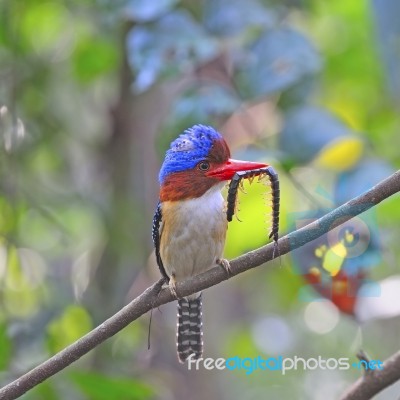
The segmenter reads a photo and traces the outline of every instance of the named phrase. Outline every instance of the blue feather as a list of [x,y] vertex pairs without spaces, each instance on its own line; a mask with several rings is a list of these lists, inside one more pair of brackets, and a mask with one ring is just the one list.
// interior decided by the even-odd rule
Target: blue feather
[[187,170],[194,168],[197,164],[208,156],[214,142],[223,138],[213,127],[200,125],[195,125],[187,130],[171,143],[169,150],[167,150],[164,162],[159,173],[159,181],[161,185],[168,175],[172,173]]

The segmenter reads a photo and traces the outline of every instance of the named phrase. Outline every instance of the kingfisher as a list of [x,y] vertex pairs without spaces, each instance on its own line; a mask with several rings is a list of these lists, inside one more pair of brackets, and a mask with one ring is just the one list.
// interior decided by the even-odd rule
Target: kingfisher
[[171,291],[178,301],[177,336],[177,351],[179,361],[183,363],[189,358],[196,359],[200,358],[203,352],[202,309],[202,299],[201,292],[185,297],[180,297],[176,289],[176,284],[190,277],[204,272],[218,265],[230,272],[229,262],[223,258],[223,254],[228,224],[225,201],[220,190],[237,174],[264,170],[268,164],[230,159],[230,149],[220,133],[210,126],[194,125],[173,141],[166,153],[159,175],[160,190],[158,203],[154,216],[152,233],[157,263],[161,273],[168,283]]

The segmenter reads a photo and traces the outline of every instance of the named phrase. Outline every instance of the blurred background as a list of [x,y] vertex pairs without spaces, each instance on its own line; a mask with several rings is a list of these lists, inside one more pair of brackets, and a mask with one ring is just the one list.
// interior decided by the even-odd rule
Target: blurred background
[[[152,256],[151,225],[158,194],[158,170],[171,140],[194,123],[210,124],[222,131],[236,158],[267,161],[277,169],[281,178],[281,235],[304,224],[373,186],[400,167],[400,24],[400,3],[396,0],[351,1],[293,0],[158,0],[28,0],[22,1],[0,0],[0,382],[6,384],[72,342],[120,309],[160,276]],[[349,357],[352,362],[360,348],[381,361],[400,348],[399,199],[396,195],[364,215],[288,255],[204,292],[205,357]],[[223,399],[334,399],[361,374],[356,370],[289,371],[284,377],[278,371],[189,371],[177,361],[175,345],[176,304],[168,304],[153,312],[151,349],[147,351],[148,314],[68,368],[25,395],[24,399]],[[240,220],[230,223],[225,255],[229,259],[267,243],[270,209],[263,197],[267,187],[255,182],[240,194]],[[400,392],[400,383],[380,394],[377,399],[391,399]]]

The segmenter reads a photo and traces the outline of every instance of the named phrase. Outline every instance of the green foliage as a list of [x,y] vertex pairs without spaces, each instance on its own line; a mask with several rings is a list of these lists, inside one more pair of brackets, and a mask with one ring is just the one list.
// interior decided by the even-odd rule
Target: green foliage
[[0,371],[3,371],[7,369],[12,358],[13,350],[13,346],[7,331],[8,328],[6,323],[2,322],[1,324],[0,322]]
[[83,307],[73,305],[69,305],[64,311],[62,315],[54,319],[48,324],[47,329],[48,340],[47,342],[49,350],[53,353],[55,353],[72,343],[91,330],[92,326],[91,318]]
[[[329,113],[322,109],[308,106],[303,106],[292,109],[287,115],[280,137],[280,147],[284,152],[286,157],[293,161],[298,165],[312,162],[319,159],[321,163],[324,156],[326,160],[324,167],[330,167],[336,170],[347,169],[354,166],[358,162],[360,158],[363,145],[361,138],[355,136],[349,128],[342,122]],[[331,156],[332,160],[329,165],[327,157]],[[329,156],[334,151],[334,146],[339,149]]]
[[54,400],[58,400],[59,398],[57,391],[54,387],[51,382],[47,381],[46,381],[41,384],[37,386],[31,391],[26,395],[24,397],[28,400],[32,399],[33,400],[39,399]]
[[96,400],[143,400],[153,398],[154,392],[152,388],[143,382],[130,378],[112,377],[92,372],[83,372],[74,372],[70,374],[70,378],[75,385],[87,396],[87,399]]
[[320,58],[316,51],[308,40],[301,34],[291,29],[285,29],[279,28],[277,29],[264,31],[258,36],[256,40],[245,49],[248,53],[247,59],[239,66],[238,79],[246,99],[251,99],[272,94],[292,87],[309,76],[315,75],[321,69],[321,63]]
[[114,43],[108,40],[92,36],[84,37],[84,36],[79,39],[72,57],[74,73],[78,80],[87,84],[97,79],[102,75],[113,71],[118,59],[118,55]]
[[134,26],[127,38],[129,60],[136,76],[134,84],[136,89],[140,92],[146,90],[161,77],[169,78],[177,75],[186,69],[192,68],[198,64],[210,60],[217,55],[217,46],[215,42],[195,20],[184,10],[178,10],[162,17],[150,27],[143,25]]
[[15,213],[13,209],[10,204],[9,204],[5,198],[0,198],[0,235],[4,235],[11,231],[15,229],[16,223]]
[[255,346],[252,340],[251,334],[248,329],[238,329],[233,332],[231,332],[229,336],[224,345],[223,353],[225,358],[229,358],[229,356],[233,355],[244,358],[248,357],[252,358],[258,356],[258,350]]
[[43,292],[40,284],[43,278],[43,270],[40,270],[40,265],[38,265],[38,270],[32,273],[29,269],[32,265],[27,264],[22,255],[23,249],[17,249],[11,245],[2,247],[5,260],[5,270],[2,279],[2,288],[4,307],[7,314],[15,317],[26,318],[37,313],[41,302],[43,298]]
[[65,33],[69,31],[71,21],[67,8],[60,2],[46,2],[42,1],[36,2],[26,2],[20,20],[20,32],[22,41],[27,52],[33,51],[39,55],[45,54],[49,52],[55,52],[65,37]]

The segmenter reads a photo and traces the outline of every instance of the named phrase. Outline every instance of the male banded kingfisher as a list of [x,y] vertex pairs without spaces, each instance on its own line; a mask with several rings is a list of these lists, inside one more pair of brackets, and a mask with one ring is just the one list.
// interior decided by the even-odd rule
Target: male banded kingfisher
[[[226,237],[228,220],[232,218],[227,211],[224,199],[221,193],[223,186],[234,177],[236,178],[236,191],[239,182],[238,177],[247,177],[248,172],[252,175],[268,174],[278,193],[277,205],[273,214],[279,214],[279,185],[276,174],[268,164],[230,159],[229,147],[219,132],[210,126],[196,125],[186,130],[172,142],[167,152],[159,174],[160,191],[158,205],[154,216],[152,233],[157,262],[161,273],[169,284],[170,290],[178,300],[177,345],[178,358],[183,364],[190,356],[193,360],[200,358],[203,352],[202,311],[201,293],[197,293],[181,299],[176,290],[176,283],[220,265],[229,273],[229,262],[222,257]],[[277,221],[276,232],[272,233],[276,242],[277,238]]]

